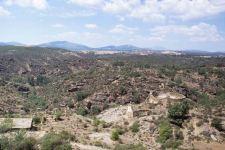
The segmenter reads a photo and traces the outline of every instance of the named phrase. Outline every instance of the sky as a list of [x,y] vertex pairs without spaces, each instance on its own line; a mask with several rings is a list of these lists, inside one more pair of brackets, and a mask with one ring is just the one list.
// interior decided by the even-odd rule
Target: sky
[[113,45],[132,44],[140,47],[157,48],[165,48],[175,50],[194,49],[198,50],[221,51],[225,51],[225,0],[0,0],[0,41],[3,42],[15,41],[30,45],[35,44],[44,43],[52,41],[68,41],[87,45],[93,47],[97,47],[109,45]]

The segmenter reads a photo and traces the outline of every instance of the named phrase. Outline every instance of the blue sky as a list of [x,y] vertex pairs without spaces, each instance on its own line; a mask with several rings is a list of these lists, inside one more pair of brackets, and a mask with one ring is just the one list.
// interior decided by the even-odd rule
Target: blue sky
[[143,47],[163,47],[171,49],[194,49],[216,51],[225,51],[225,0],[0,0],[0,41],[4,42],[15,41],[27,44],[36,44],[58,40],[64,40],[88,45],[94,47],[109,45],[131,44]]

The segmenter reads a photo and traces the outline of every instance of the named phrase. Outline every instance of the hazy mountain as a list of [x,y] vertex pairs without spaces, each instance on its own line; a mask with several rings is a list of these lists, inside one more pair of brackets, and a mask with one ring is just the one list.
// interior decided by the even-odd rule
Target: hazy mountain
[[113,45],[102,47],[96,48],[92,48],[85,45],[75,43],[64,41],[52,41],[54,42],[44,43],[37,46],[41,47],[58,48],[60,48],[74,51],[77,50],[106,50],[115,51],[113,50],[118,51],[127,51],[139,50],[143,49],[132,45],[121,45],[117,46]]
[[0,46],[6,46],[7,44],[3,42],[0,42]]
[[121,45],[117,46],[113,45],[109,45],[111,46],[107,46],[98,48],[95,49],[102,50],[114,50],[123,51],[127,51],[140,50],[144,48],[140,48],[132,45]]
[[42,47],[56,48],[60,48],[73,51],[80,50],[90,50],[91,48],[85,45],[75,43],[64,41],[52,41],[54,42],[44,43],[37,46]]
[[0,46],[26,46],[24,44],[16,42],[0,42]]

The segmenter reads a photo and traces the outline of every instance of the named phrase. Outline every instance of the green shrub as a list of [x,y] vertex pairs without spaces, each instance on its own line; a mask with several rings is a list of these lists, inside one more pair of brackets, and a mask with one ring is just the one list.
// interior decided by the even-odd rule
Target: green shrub
[[179,85],[183,84],[182,83],[182,81],[181,77],[179,77],[175,79],[175,83]]
[[62,139],[73,141],[76,141],[76,139],[75,135],[72,134],[66,131],[62,131],[61,133],[60,131],[60,135]]
[[115,129],[114,129],[111,134],[111,138],[114,142],[115,141],[119,140],[119,132]]
[[69,139],[66,138],[60,134],[52,133],[50,133],[46,135],[42,138],[41,143],[40,145],[42,150],[72,150],[72,147],[69,142]]
[[212,127],[214,127],[219,131],[223,131],[222,124],[221,125],[222,120],[218,118],[213,118],[211,124]]
[[119,89],[119,94],[122,95],[126,95],[127,94],[127,90],[126,90],[125,86],[120,86]]
[[91,107],[91,111],[90,109],[92,115],[96,115],[100,113],[101,111],[101,109],[99,108],[100,107],[95,105]]
[[72,100],[68,100],[67,102],[67,106],[70,108],[74,108],[74,104]]
[[134,71],[133,71],[129,73],[129,76],[132,77],[140,77],[141,75],[141,73]]
[[30,84],[28,85],[35,86],[35,81],[34,77],[29,76],[27,79],[27,82]]
[[19,131],[15,136],[14,141],[13,139],[14,149],[17,150],[35,150],[36,148],[35,149],[36,140],[33,138],[29,138],[25,137],[25,131]]
[[41,97],[40,97],[35,94],[33,94],[28,97],[28,101],[25,103],[25,107],[27,108],[36,109],[38,108],[42,110],[46,109],[48,104],[47,105],[47,101]]
[[211,100],[207,94],[198,94],[198,101],[197,102],[201,105],[207,108],[211,108],[213,105],[212,106],[212,101]]
[[134,122],[130,128],[131,131],[135,133],[138,132],[139,132],[139,128],[140,126],[138,122],[136,122],[138,121]]
[[58,110],[53,111],[53,114],[54,118],[56,121],[61,120],[62,112],[61,111],[57,109]]
[[81,107],[78,107],[76,111],[76,114],[84,116],[88,114],[88,112],[85,108]]
[[79,91],[76,93],[76,97],[77,101],[81,101],[88,97],[89,95],[89,93],[84,91]]
[[162,149],[167,149],[171,148],[172,150],[177,149],[178,149],[178,148],[182,143],[182,141],[180,140],[172,140],[171,139],[167,140],[163,145],[162,143]]
[[39,86],[42,86],[48,84],[49,82],[48,78],[42,75],[38,75],[36,80],[36,84]]
[[125,65],[125,63],[121,61],[115,61],[115,63],[114,61],[112,65],[115,67],[119,66],[120,67]]
[[165,143],[168,139],[172,138],[172,132],[173,132],[172,128],[170,124],[167,120],[163,121],[159,124],[159,134],[158,141],[161,143]]
[[117,144],[114,149],[115,150],[148,150],[141,144]]
[[24,131],[20,131],[18,132],[12,137],[11,138],[3,136],[0,137],[0,149],[3,150],[35,150],[36,148],[36,140],[34,138],[26,137],[25,138],[25,133]]
[[120,127],[117,127],[115,130],[117,131],[119,135],[121,135],[125,133],[125,130]]
[[168,117],[173,120],[172,121],[172,122],[180,126],[182,125],[183,121],[188,113],[189,109],[188,103],[185,101],[183,101],[183,102],[175,104],[169,107],[168,113]]
[[100,125],[101,124],[101,120],[97,119],[99,118],[94,118],[93,121],[93,125],[96,126]]
[[2,123],[0,125],[0,133],[4,133],[12,129],[13,121],[13,120],[9,118],[5,118],[7,119],[4,119]]
[[132,91],[132,97],[133,95],[132,100],[132,102],[137,103],[135,104],[140,103],[141,97],[140,99],[140,94],[136,91]]
[[0,136],[0,150],[7,150],[12,147],[12,140],[8,137],[4,136]]
[[33,117],[33,118],[32,122],[36,125],[40,124],[41,122],[41,117],[40,117],[36,115]]

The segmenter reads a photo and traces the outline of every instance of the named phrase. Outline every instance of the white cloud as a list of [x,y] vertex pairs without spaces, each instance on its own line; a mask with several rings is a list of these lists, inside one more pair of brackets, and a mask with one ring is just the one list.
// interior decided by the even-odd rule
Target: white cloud
[[122,34],[134,34],[137,30],[138,32],[138,28],[128,27],[122,24],[120,24],[116,25],[113,29],[110,30],[111,33]]
[[140,3],[140,1],[138,0],[112,0],[110,1],[105,3],[104,7],[103,8],[104,11],[112,13],[122,13],[132,11],[133,8],[138,6]]
[[86,7],[91,7],[102,10],[106,12],[114,14],[118,14],[125,17],[131,17],[143,20],[143,21],[160,22],[177,19],[182,20],[188,20],[201,18],[210,16],[225,12],[225,4],[224,0],[69,0],[74,4]]
[[7,10],[4,8],[0,6],[0,16],[9,16],[11,13]]
[[74,11],[68,12],[70,11],[66,12],[63,12],[59,14],[54,14],[57,16],[64,18],[72,18],[76,17],[74,18],[79,17],[88,17],[96,15],[96,13],[91,11],[87,11],[83,10],[84,11]]
[[161,40],[165,39],[169,36],[175,35],[187,37],[190,41],[201,42],[214,42],[223,40],[223,38],[222,36],[217,29],[215,25],[212,25],[204,23],[199,23],[199,24],[191,26],[182,26],[176,25],[160,26],[156,27],[150,30],[151,32],[151,36],[149,37],[153,39],[153,38]]
[[64,27],[64,25],[59,23],[55,24],[53,24],[52,27],[56,28],[60,28]]
[[85,24],[85,28],[91,29],[95,29],[99,27],[95,24]]
[[69,0],[69,3],[71,3],[85,7],[92,7],[101,6],[103,4],[103,0]]
[[47,4],[47,0],[5,0],[6,5],[17,5],[21,7],[33,7],[33,8],[42,10],[47,8],[48,2]]

